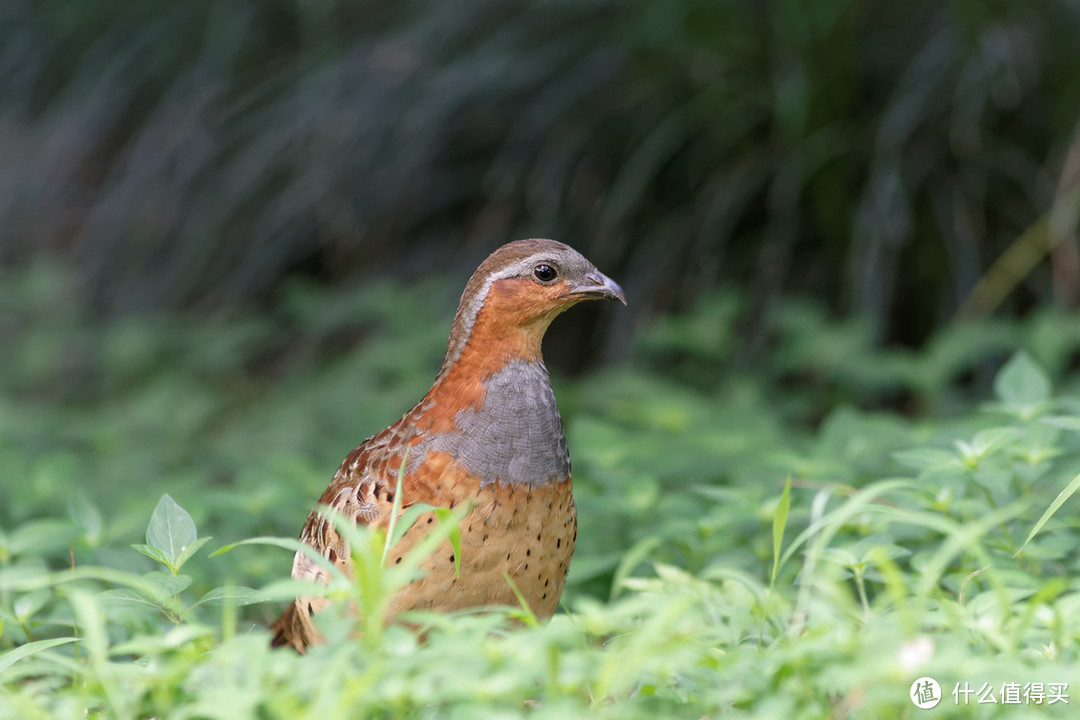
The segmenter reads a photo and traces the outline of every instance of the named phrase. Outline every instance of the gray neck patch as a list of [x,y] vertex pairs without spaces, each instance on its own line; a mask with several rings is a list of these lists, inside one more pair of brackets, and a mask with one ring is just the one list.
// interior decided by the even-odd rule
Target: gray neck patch
[[543,364],[518,361],[509,364],[485,382],[486,393],[484,405],[479,411],[468,407],[455,415],[456,431],[424,437],[410,453],[407,470],[412,471],[430,451],[442,451],[453,455],[469,474],[481,478],[482,487],[493,483],[522,485],[533,487],[569,478],[570,464],[564,432],[547,371]]

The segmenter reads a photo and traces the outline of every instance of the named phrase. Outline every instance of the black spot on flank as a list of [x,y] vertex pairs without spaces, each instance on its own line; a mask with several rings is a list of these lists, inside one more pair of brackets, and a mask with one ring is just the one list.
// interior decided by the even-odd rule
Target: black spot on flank
[[547,595],[546,591],[542,596],[542,599],[546,599]]
[[526,554],[527,556],[531,556],[531,549],[527,549]]
[[544,587],[548,587],[549,583],[549,580],[545,580],[544,585]]
[[557,538],[557,543],[556,547],[559,548],[561,547],[561,538],[559,538],[558,540]]
[[482,541],[486,542],[488,539],[488,534],[484,534],[483,536],[483,540]]
[[310,617],[313,615],[313,607],[310,602],[307,605],[307,611]]
[[506,560],[509,561],[511,557],[511,554],[509,553],[507,553]]
[[573,537],[573,541],[577,542],[576,541],[577,533],[576,529],[575,529]]
[[539,541],[541,540],[542,532],[540,533],[538,533],[536,537],[537,541]]
[[449,560],[452,564],[455,560],[455,557],[453,554],[449,556]]
[[433,522],[433,518],[431,517],[430,516],[427,520],[427,524],[431,524]]
[[540,573],[538,573],[537,581],[538,579],[538,581],[542,579],[542,572]]
[[395,564],[400,564],[402,560],[402,557],[398,557],[395,561]]
[[529,567],[527,563],[526,563],[524,567],[524,570],[528,570],[528,566]]

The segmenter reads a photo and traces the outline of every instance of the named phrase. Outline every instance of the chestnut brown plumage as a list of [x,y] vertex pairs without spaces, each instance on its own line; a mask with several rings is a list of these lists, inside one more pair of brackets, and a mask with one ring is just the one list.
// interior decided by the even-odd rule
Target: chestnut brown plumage
[[[537,616],[545,619],[555,613],[576,541],[576,513],[571,490],[570,464],[562,424],[541,353],[541,341],[552,319],[572,305],[587,299],[625,299],[622,289],[569,246],[551,240],[531,239],[506,244],[487,257],[468,281],[453,322],[444,363],[427,395],[399,420],[362,443],[347,456],[319,501],[358,523],[385,528],[391,516],[399,468],[405,463],[400,502],[402,510],[417,502],[442,507],[472,506],[461,522],[460,578],[448,551],[439,550],[422,565],[423,576],[396,593],[388,614],[417,609],[449,611],[480,606],[518,604],[508,576]],[[301,651],[322,639],[311,618],[327,603],[326,599],[299,597],[272,626],[276,646],[288,644]],[[348,544],[318,511],[311,512],[299,537],[351,576],[352,560]],[[327,573],[299,551],[294,558],[293,578],[327,582]],[[408,532],[391,550],[390,559],[402,556],[421,539],[427,522],[422,515],[415,531]]]

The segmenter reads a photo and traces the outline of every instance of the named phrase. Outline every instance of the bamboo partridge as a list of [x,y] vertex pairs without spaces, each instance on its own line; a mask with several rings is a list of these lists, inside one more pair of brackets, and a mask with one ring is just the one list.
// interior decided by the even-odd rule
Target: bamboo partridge
[[[423,575],[398,592],[391,602],[390,614],[417,609],[448,611],[481,606],[518,604],[508,576],[537,616],[546,619],[555,613],[576,541],[576,513],[571,490],[570,464],[563,428],[541,352],[541,341],[552,319],[572,305],[589,299],[625,299],[622,289],[571,247],[551,240],[531,239],[505,244],[486,259],[468,281],[454,319],[443,366],[425,397],[399,420],[361,444],[346,457],[319,501],[359,523],[386,528],[391,513],[399,469],[404,465],[400,503],[402,510],[417,502],[448,508],[469,502],[471,509],[460,523],[460,576],[447,544],[422,564]],[[272,626],[275,645],[289,644],[301,651],[321,639],[311,617],[327,603],[325,599],[299,597]],[[310,514],[299,537],[351,576],[352,562],[349,547],[317,509]],[[295,579],[327,581],[327,573],[304,554],[296,553],[292,574]],[[393,562],[419,540],[431,521],[423,516],[391,550],[387,562]]]

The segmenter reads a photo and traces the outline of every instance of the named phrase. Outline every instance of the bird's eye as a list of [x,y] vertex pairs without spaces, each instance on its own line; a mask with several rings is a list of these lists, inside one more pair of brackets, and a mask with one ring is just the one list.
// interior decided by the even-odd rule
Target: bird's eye
[[556,277],[557,273],[551,266],[544,264],[540,264],[534,268],[534,274],[537,279],[545,283],[553,281]]

